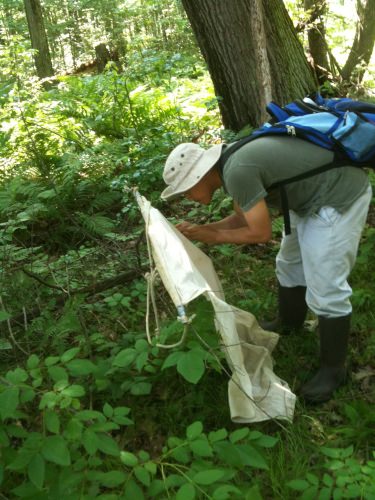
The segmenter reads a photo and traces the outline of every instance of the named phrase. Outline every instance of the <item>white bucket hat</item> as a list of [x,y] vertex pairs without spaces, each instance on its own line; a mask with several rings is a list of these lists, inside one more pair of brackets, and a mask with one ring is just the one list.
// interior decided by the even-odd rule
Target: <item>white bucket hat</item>
[[165,200],[172,199],[187,191],[198,183],[209,170],[213,167],[220,157],[223,144],[213,146],[207,150],[194,143],[182,143],[173,150],[168,157],[164,169],[163,178],[168,187],[161,193],[161,198]]

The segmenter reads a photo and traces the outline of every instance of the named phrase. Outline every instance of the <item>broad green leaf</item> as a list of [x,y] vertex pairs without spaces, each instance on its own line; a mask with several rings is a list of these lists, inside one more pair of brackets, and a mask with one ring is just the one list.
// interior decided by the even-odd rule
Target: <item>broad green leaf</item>
[[208,436],[209,441],[212,443],[219,442],[217,441],[222,441],[226,439],[228,435],[228,433],[226,429],[223,428],[216,431],[211,431]]
[[8,371],[5,378],[10,382],[15,385],[17,385],[27,381],[28,377],[28,373],[23,369],[19,368],[14,369],[16,370]]
[[237,445],[236,447],[240,454],[242,458],[244,464],[252,467],[261,469],[268,470],[268,465],[265,459],[257,449],[250,445],[246,444],[244,445]]
[[26,365],[28,369],[29,370],[36,369],[38,366],[40,362],[40,360],[38,356],[34,354],[32,354],[28,359]]
[[60,420],[58,415],[55,411],[51,410],[46,410],[44,416],[45,425],[47,430],[52,433],[57,434],[59,433],[60,429]]
[[27,403],[34,400],[36,396],[36,394],[34,390],[30,387],[24,387],[26,388],[22,388],[19,400],[21,405],[22,404]]
[[43,457],[39,453],[33,457],[33,458],[28,465],[28,476],[31,482],[40,490],[43,486],[45,474],[45,462]]
[[74,348],[72,348],[64,352],[61,357],[61,361],[62,363],[66,363],[70,361],[74,358],[75,358],[78,353],[80,352],[80,348],[76,347]]
[[81,440],[82,437],[83,425],[79,420],[74,417],[72,419],[71,418],[65,428],[63,436],[72,441],[78,440]]
[[149,347],[149,346],[148,342],[144,339],[140,339],[136,341],[135,346],[136,351],[139,352],[148,351]]
[[142,466],[138,466],[134,468],[134,474],[138,481],[144,485],[144,486],[149,487],[151,482],[151,478],[149,472]]
[[232,443],[235,443],[245,438],[249,433],[249,428],[247,427],[246,427],[236,430],[229,435],[229,438]]
[[263,500],[258,484],[256,484],[250,488],[246,493],[246,500]]
[[10,417],[14,417],[14,413],[18,407],[19,401],[19,387],[7,387],[4,391],[0,393],[0,413],[2,420],[4,420]]
[[146,395],[150,394],[152,388],[152,384],[148,382],[139,382],[132,384],[132,385],[130,390],[131,394],[139,396],[140,395]]
[[143,493],[141,488],[138,485],[133,479],[131,479],[127,481],[125,490],[121,498],[121,500],[145,500],[145,497]]
[[196,421],[188,426],[186,429],[186,435],[187,439],[192,440],[196,439],[199,435],[200,436],[203,431],[203,426],[202,422],[198,421]]
[[70,386],[64,389],[63,389],[61,393],[65,396],[75,398],[81,397],[85,395],[85,390],[83,386],[79,385],[74,385],[74,384]]
[[47,461],[55,463],[62,466],[69,466],[71,462],[70,455],[66,442],[62,436],[50,436],[46,438],[42,449],[42,453],[44,457]]
[[211,446],[210,445],[207,440],[203,439],[197,439],[189,443],[190,448],[193,453],[198,456],[203,457],[209,457],[213,456],[213,451]]
[[148,360],[148,352],[141,352],[137,357],[135,363],[136,369],[140,372],[144,367]]
[[7,312],[2,310],[1,312],[0,310],[0,322],[7,320],[11,318],[11,314],[10,314]]
[[18,471],[19,470],[24,470],[28,465],[36,453],[34,450],[25,448],[21,448],[20,451],[19,449],[15,458],[7,467],[7,469],[12,470]]
[[126,481],[126,475],[121,471],[113,470],[115,471],[103,472],[101,473],[97,473],[97,478],[102,485],[108,488],[113,488],[118,486],[122,484]]
[[49,408],[53,408],[56,404],[58,400],[58,397],[54,392],[50,391],[46,393],[45,393],[42,398],[39,404],[39,409]]
[[58,361],[59,363],[60,357],[56,356],[55,356],[50,356],[46,358],[44,362],[46,367],[51,366],[55,365]]
[[[241,495],[241,491],[237,488],[234,486],[225,484],[220,486],[213,492],[212,497],[215,500],[231,500],[232,497],[233,499],[233,494],[238,496]],[[253,498],[255,499],[253,500],[259,500],[257,499]]]
[[[299,498],[301,499],[299,500],[316,500],[316,499],[318,495],[318,487],[316,486],[311,486],[306,490],[305,490]],[[351,498],[360,498],[361,489],[359,486],[359,488],[356,495],[354,496],[348,497]],[[334,498],[341,498],[339,497],[335,497],[335,495],[334,494]]]
[[214,483],[219,480],[225,475],[225,471],[224,470],[216,469],[206,469],[208,470],[201,471],[197,473],[193,476],[193,481],[200,485],[209,485]]
[[163,370],[172,366],[176,365],[181,357],[183,357],[184,353],[180,351],[176,351],[169,354],[166,359],[165,359],[161,368]]
[[133,362],[137,355],[137,352],[132,348],[126,348],[128,349],[124,349],[117,354],[112,362],[113,366],[119,367],[123,367],[128,366]]
[[97,441],[97,437],[96,433],[95,433],[89,429],[86,429],[83,434],[82,439],[82,443],[84,447],[89,455],[94,455],[96,452],[98,448]]
[[103,407],[103,413],[107,418],[111,418],[113,416],[114,412],[112,406],[107,403],[105,403]]
[[176,495],[175,499],[178,500],[194,500],[194,499],[196,495],[195,487],[190,483],[186,483],[180,487]]
[[121,451],[120,454],[120,458],[121,462],[125,465],[129,467],[135,467],[137,464],[138,466],[138,458],[133,453],[126,451]]
[[302,479],[295,479],[297,480],[292,480],[286,483],[287,486],[292,489],[296,491],[303,491],[307,489],[310,485],[306,480]]
[[189,382],[195,384],[200,380],[204,373],[205,369],[205,365],[202,357],[193,351],[188,351],[180,358],[177,364],[177,371]]
[[96,367],[90,360],[86,359],[74,359],[72,360],[66,364],[66,366],[71,375],[76,376],[86,376],[92,374],[96,369]]
[[63,367],[59,366],[51,366],[47,369],[48,373],[51,378],[55,383],[63,380],[67,381],[69,377],[67,372]]
[[101,433],[97,433],[96,435],[97,439],[96,443],[99,450],[108,455],[115,456],[119,456],[120,454],[120,450],[119,450],[117,442],[111,437],[105,434]]

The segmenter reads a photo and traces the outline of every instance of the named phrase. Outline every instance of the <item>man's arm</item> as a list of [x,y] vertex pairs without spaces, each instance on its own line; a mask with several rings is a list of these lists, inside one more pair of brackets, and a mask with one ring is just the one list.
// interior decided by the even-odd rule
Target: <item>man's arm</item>
[[189,239],[211,244],[229,243],[240,244],[263,243],[270,240],[272,236],[272,227],[271,220],[267,206],[263,198],[256,205],[246,212],[242,212],[240,208],[235,206],[236,213],[219,222],[205,225],[190,225],[187,223],[182,223],[179,228],[182,233]]

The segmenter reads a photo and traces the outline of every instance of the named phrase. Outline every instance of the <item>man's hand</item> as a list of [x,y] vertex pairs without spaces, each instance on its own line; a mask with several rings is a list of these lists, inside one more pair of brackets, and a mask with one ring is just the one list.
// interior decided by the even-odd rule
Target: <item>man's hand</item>
[[200,241],[200,242],[208,244],[213,244],[217,243],[217,230],[211,227],[204,225],[200,225],[192,224],[188,222],[183,222],[176,225],[176,227],[182,234],[190,240]]

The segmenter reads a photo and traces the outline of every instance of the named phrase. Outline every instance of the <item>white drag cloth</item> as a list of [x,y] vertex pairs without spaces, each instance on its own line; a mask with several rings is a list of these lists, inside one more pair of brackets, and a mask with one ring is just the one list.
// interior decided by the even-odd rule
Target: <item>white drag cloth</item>
[[273,364],[271,354],[277,343],[279,337],[276,333],[265,331],[259,326],[254,316],[250,313],[232,306],[226,303],[221,284],[210,259],[171,224],[165,218],[157,209],[153,208],[148,200],[136,193],[136,197],[143,216],[155,266],[162,280],[164,285],[176,307],[184,306],[202,294],[211,302],[215,313],[215,323],[217,331],[221,335],[222,343],[232,374],[228,387],[230,413],[233,421],[239,423],[253,423],[274,418],[292,421],[296,397],[291,391],[288,385],[273,372]]

